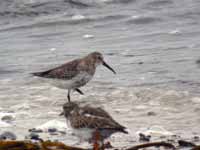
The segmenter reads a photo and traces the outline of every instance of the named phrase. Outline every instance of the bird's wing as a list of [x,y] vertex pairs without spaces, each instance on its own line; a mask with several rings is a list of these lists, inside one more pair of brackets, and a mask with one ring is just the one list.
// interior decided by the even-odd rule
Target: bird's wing
[[86,114],[90,115],[93,115],[101,117],[113,119],[106,111],[99,107],[98,108],[94,108],[89,106],[87,106],[83,107],[80,111],[82,112],[79,112],[83,115],[88,115]]
[[71,116],[72,120],[71,119],[72,123],[75,128],[84,128],[101,129],[106,129],[117,130],[123,132],[127,132],[123,130],[126,128],[124,127],[115,121],[113,119],[99,116],[88,114],[80,115],[82,114],[76,114],[76,117]]
[[70,62],[64,64],[58,67],[42,72],[37,72],[33,73],[33,75],[46,78],[64,79],[68,79],[69,80],[76,76],[78,72],[79,72],[77,68],[78,66],[78,64],[80,60],[79,59],[75,59],[77,60],[74,60]]

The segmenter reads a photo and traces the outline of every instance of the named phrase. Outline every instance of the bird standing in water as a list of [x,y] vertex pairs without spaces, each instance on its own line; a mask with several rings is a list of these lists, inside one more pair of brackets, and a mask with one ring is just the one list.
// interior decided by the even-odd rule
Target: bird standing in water
[[68,89],[68,101],[70,102],[71,99],[70,96],[71,91],[74,90],[83,95],[83,93],[79,88],[83,86],[91,80],[95,73],[96,69],[97,66],[102,65],[103,65],[113,72],[115,74],[117,73],[104,61],[103,56],[101,53],[97,52],[93,52],[82,58],[73,60],[62,65],[58,67],[46,71],[31,73],[35,76],[41,77],[47,80],[55,86],[59,88],[66,89]]
[[67,121],[69,127],[71,127],[75,135],[79,136],[83,140],[94,143],[94,148],[98,150],[99,148],[99,143],[97,142],[101,142],[101,143],[104,148],[104,139],[108,138],[109,137],[114,133],[119,132],[127,134],[126,127],[125,127],[121,125],[117,122],[104,110],[99,107],[95,108],[94,107],[86,106],[81,107],[77,104],[73,102],[68,102],[63,105],[63,113],[60,114],[64,115]]

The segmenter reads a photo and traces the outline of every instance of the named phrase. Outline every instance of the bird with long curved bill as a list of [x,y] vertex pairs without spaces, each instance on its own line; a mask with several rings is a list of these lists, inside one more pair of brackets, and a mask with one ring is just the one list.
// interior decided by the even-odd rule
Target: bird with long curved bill
[[84,94],[80,89],[80,87],[84,86],[86,84],[91,80],[95,73],[97,66],[102,65],[106,67],[110,70],[115,74],[116,74],[115,70],[112,68],[104,61],[103,56],[101,53],[97,52],[93,52],[85,56],[85,57],[73,60],[55,68],[46,71],[31,73],[35,76],[41,77],[42,78],[46,80],[55,86],[59,88],[66,89],[68,89],[68,93],[67,97],[69,102],[71,101],[70,94],[72,90],[76,91],[80,94],[82,95]]

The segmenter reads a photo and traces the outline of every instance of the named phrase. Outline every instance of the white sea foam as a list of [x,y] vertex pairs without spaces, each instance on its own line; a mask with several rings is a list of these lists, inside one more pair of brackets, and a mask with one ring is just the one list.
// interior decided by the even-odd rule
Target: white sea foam
[[12,125],[3,121],[0,120],[0,128],[5,128],[13,126]]
[[94,35],[89,34],[85,34],[84,36],[83,34],[83,38],[89,39],[90,38],[94,38]]
[[11,107],[12,110],[29,110],[30,109],[30,105],[27,103],[21,103],[23,104],[19,104],[12,106]]
[[144,128],[139,131],[136,132],[137,136],[138,135],[141,133],[147,136],[149,135],[154,136],[170,136],[174,135],[172,132],[168,131],[161,126],[154,125],[156,126],[153,126],[147,129],[144,129]]
[[56,51],[56,48],[51,48],[48,50],[52,51]]
[[138,105],[134,107],[136,109],[141,110],[145,110],[149,107],[145,105]]
[[86,18],[84,15],[78,14],[77,15],[73,15],[72,18],[72,20],[82,20]]
[[194,97],[190,100],[195,103],[200,103],[200,97]]
[[174,34],[180,34],[181,32],[181,30],[177,29],[173,30],[168,33],[173,35]]
[[54,128],[58,130],[56,131],[66,132],[64,131],[68,131],[71,129],[67,126],[66,122],[64,122],[56,120],[51,120],[43,124],[36,127],[36,129],[42,130],[42,131],[46,132],[49,130],[47,129],[51,129]]
[[0,113],[0,119],[1,119],[6,116],[9,116],[13,119],[16,117],[14,113],[1,112]]
[[142,16],[136,15],[131,16],[132,19],[137,19],[141,17]]
[[22,103],[12,106],[11,105],[11,110],[30,110],[32,108],[37,108],[40,106],[33,104],[31,104],[27,102],[23,103]]

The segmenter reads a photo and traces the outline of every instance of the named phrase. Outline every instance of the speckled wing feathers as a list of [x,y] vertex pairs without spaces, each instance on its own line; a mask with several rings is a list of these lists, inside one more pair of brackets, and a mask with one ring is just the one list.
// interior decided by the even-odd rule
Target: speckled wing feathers
[[39,72],[33,73],[33,75],[46,78],[64,79],[68,79],[69,80],[76,76],[78,74],[79,70],[76,68],[78,68],[78,64],[80,60],[78,59],[72,61],[67,63],[55,68],[42,72]]
[[[106,112],[102,109],[100,108],[94,109],[96,108],[87,107],[87,106],[80,110],[74,110],[70,117],[71,119],[71,123],[74,128],[85,128],[100,129],[107,129],[119,131],[126,133],[127,132],[123,130],[126,128],[122,126],[118,123]],[[88,108],[90,109],[85,109]]]
[[88,107],[90,106],[86,106],[81,109],[81,114],[85,115],[86,114],[94,115],[97,116],[107,118],[113,119],[108,113],[101,108],[100,107],[96,108]]

